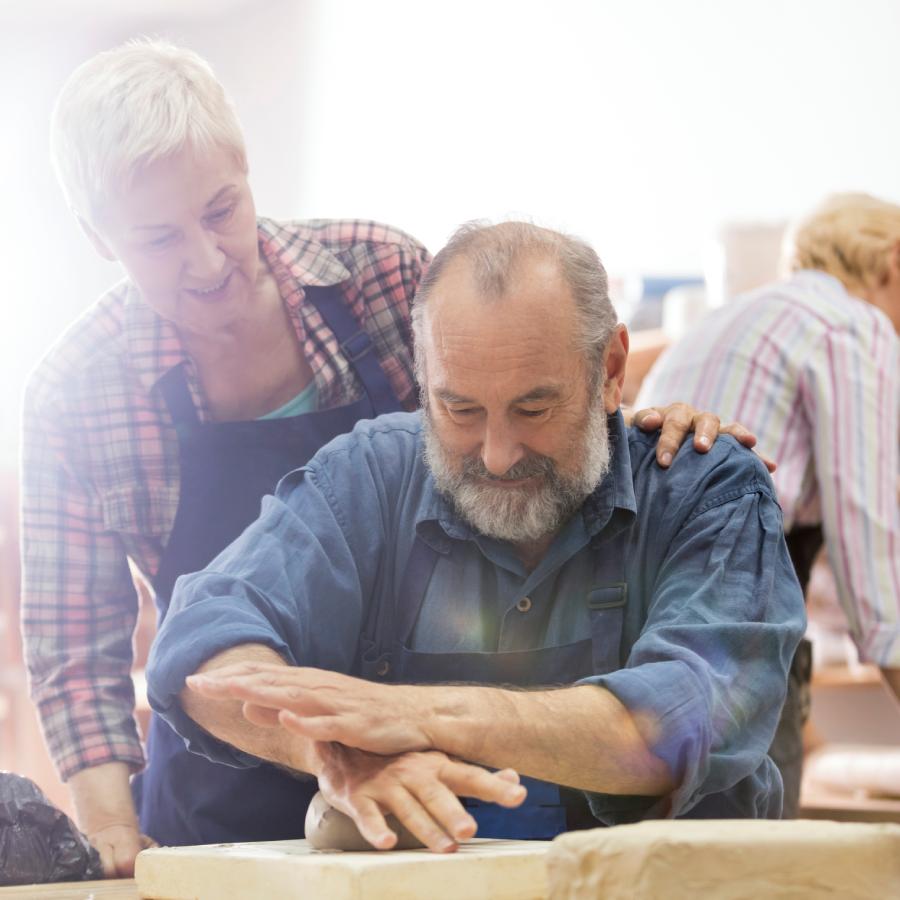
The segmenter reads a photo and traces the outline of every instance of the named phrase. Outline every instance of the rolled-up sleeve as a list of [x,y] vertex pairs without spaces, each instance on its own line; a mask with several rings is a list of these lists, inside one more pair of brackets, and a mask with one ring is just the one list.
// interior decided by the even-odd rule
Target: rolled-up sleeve
[[[274,496],[265,498],[260,518],[201,572],[183,576],[176,583],[172,604],[152,649],[148,665],[148,695],[152,707],[184,738],[189,749],[219,762],[240,766],[255,765],[258,761],[210,736],[185,714],[178,699],[186,678],[214,655],[236,646],[251,643],[268,645],[290,663],[349,672],[356,652],[369,576],[365,563],[360,566],[347,535],[352,529],[339,510],[327,474],[320,468],[307,467],[284,477]],[[365,530],[373,548],[379,545],[377,524],[369,517]]]
[[771,803],[778,800],[778,775],[767,754],[786,695],[788,670],[805,626],[803,598],[784,542],[781,513],[771,493],[761,485],[747,484],[706,499],[686,519],[670,543],[650,596],[647,620],[630,651],[624,669],[585,680],[608,689],[629,710],[652,752],[666,763],[678,788],[666,799],[590,795],[591,806],[596,816],[609,825],[654,815],[685,816],[708,796],[746,782],[737,793],[746,808],[733,810],[736,815],[753,816],[771,814]]

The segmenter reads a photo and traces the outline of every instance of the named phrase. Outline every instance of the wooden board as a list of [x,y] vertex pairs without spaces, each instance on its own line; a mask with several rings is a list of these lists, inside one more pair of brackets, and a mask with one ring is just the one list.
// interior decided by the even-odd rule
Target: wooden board
[[475,900],[479,898],[529,900],[544,900],[547,895],[545,854],[550,842],[489,840],[473,840],[451,854],[434,854],[426,850],[344,853],[337,851],[315,851],[302,840],[150,849],[138,855],[135,875],[141,897],[157,900],[245,900],[250,897],[268,900],[306,900],[311,897],[338,900]]
[[117,879],[115,880],[24,885],[0,888],[0,900],[63,900],[140,900],[136,882],[132,879]]

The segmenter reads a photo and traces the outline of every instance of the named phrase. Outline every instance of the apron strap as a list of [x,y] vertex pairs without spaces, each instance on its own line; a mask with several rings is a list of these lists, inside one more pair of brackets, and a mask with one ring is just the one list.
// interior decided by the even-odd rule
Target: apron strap
[[160,390],[176,429],[180,426],[195,426],[201,424],[188,386],[185,374],[184,364],[180,363],[164,374],[159,381]]
[[417,536],[414,541],[399,589],[395,594],[394,601],[380,604],[367,624],[364,634],[361,673],[362,677],[372,680],[390,681],[393,677],[394,664],[391,652],[399,638],[402,644],[407,644],[419,614],[431,576],[441,553]]
[[786,544],[802,590],[805,595],[814,561],[824,542],[824,537],[821,525],[807,526],[800,525],[793,528],[786,536]]
[[336,286],[304,286],[305,293],[336,337],[342,353],[362,383],[375,415],[398,410],[399,406],[396,395],[374,352],[374,346],[370,335],[360,327],[348,308],[346,301]]

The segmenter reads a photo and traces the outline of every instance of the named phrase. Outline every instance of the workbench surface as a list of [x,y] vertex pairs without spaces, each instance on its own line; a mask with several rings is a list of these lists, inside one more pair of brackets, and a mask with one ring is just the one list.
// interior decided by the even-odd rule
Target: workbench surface
[[0,888],[0,900],[39,900],[102,900],[140,900],[136,882],[132,879],[110,880],[71,882],[14,886]]

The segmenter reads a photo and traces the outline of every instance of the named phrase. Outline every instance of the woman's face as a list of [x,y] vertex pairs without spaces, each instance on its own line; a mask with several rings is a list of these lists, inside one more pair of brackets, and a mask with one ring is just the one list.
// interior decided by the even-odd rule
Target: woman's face
[[140,169],[130,184],[105,203],[87,232],[104,257],[119,260],[149,306],[184,330],[203,335],[227,327],[239,319],[252,316],[260,267],[255,208],[245,173],[233,154],[225,149],[201,153],[186,149]]

